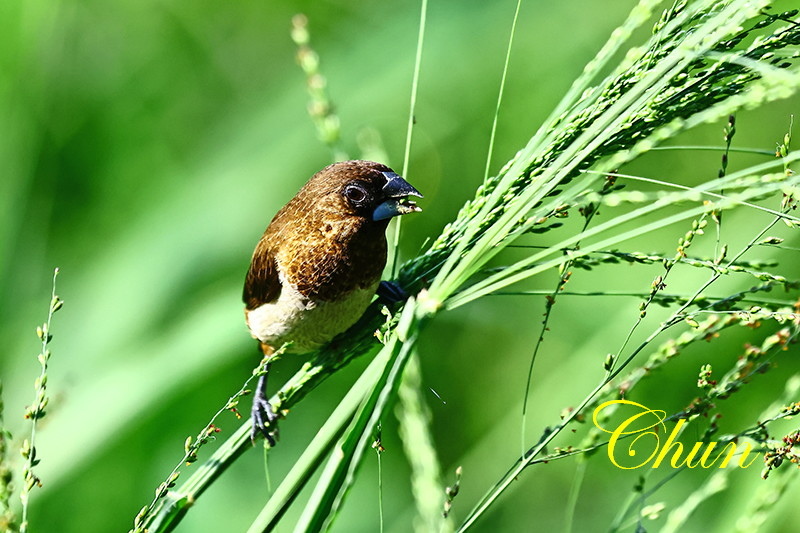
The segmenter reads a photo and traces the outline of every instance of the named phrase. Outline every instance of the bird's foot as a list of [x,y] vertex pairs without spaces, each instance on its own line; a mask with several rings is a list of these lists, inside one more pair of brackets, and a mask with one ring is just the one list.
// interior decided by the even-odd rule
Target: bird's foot
[[254,443],[261,435],[265,438],[271,447],[275,446],[278,435],[277,421],[278,417],[269,401],[265,399],[254,399],[252,411],[252,417],[253,425],[251,431],[251,439]]
[[381,281],[377,290],[377,294],[379,299],[388,305],[392,305],[406,300],[409,296],[399,284],[391,281]]
[[266,373],[259,378],[258,386],[253,399],[251,414],[252,421],[251,436],[251,440],[254,444],[261,435],[266,439],[270,447],[274,447],[279,434],[278,435],[277,421],[279,417],[270,403],[266,391]]

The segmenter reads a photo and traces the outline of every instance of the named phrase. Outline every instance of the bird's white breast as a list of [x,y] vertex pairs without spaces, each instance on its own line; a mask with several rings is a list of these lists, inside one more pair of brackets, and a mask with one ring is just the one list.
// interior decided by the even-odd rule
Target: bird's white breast
[[313,351],[330,341],[333,337],[351,327],[364,312],[375,294],[378,283],[365,289],[355,289],[339,300],[333,301],[313,301],[305,297],[290,284],[285,282],[281,274],[282,290],[277,301],[262,305],[246,313],[246,322],[254,338],[277,349],[286,342],[292,343],[287,351],[299,353]]

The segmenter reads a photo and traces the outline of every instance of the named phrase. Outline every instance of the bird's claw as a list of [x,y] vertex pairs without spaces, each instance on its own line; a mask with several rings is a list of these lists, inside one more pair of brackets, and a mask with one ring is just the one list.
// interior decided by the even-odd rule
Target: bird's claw
[[406,300],[409,296],[403,288],[397,283],[390,281],[381,281],[376,292],[379,299],[386,303],[388,305],[392,305]]
[[271,447],[275,446],[278,435],[277,421],[278,417],[270,403],[264,398],[258,398],[253,401],[252,416],[253,424],[251,430],[251,439],[254,443],[261,435],[265,438]]
[[275,446],[278,435],[277,421],[279,417],[270,403],[266,391],[266,374],[261,376],[253,400],[251,412],[252,425],[251,432],[251,441],[255,444],[256,440],[261,436],[265,438],[271,447]]

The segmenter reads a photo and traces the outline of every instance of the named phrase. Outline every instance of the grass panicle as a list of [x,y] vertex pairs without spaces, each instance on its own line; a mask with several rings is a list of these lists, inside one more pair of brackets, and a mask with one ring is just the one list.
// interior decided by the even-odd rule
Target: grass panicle
[[168,508],[177,513],[184,513],[186,506],[191,505],[192,499],[183,494],[170,493],[170,489],[174,488],[181,474],[180,469],[185,465],[187,467],[197,461],[200,449],[214,439],[221,430],[216,424],[221,415],[227,411],[232,412],[238,420],[242,418],[238,410],[239,401],[251,392],[248,388],[253,380],[265,373],[268,362],[277,360],[285,349],[285,345],[270,356],[270,361],[263,359],[239,390],[230,397],[224,406],[220,408],[202,430],[194,437],[188,436],[184,444],[184,455],[164,480],[156,489],[154,498],[149,505],[143,507],[134,519],[134,524],[129,533],[145,533],[154,524],[158,525],[159,517],[164,515],[163,509]]
[[308,18],[303,14],[297,14],[292,19],[291,37],[297,47],[297,62],[306,76],[307,89],[310,97],[308,105],[308,113],[312,120],[320,140],[330,149],[335,162],[350,159],[341,145],[341,132],[340,121],[327,90],[327,80],[320,68],[320,57],[310,45],[310,34],[308,26]]
[[46,321],[36,331],[41,343],[41,350],[37,358],[41,367],[41,371],[34,384],[35,396],[34,403],[26,409],[25,418],[31,421],[30,437],[24,441],[20,452],[24,460],[22,473],[20,499],[22,506],[19,529],[21,533],[25,533],[28,529],[30,492],[35,487],[41,487],[41,481],[33,470],[40,462],[36,448],[36,440],[38,421],[44,418],[49,401],[47,393],[48,367],[51,355],[48,347],[53,338],[51,327],[53,315],[63,307],[63,301],[56,293],[56,279],[60,270],[56,268],[53,275],[51,297]]
[[14,494],[13,477],[13,467],[8,456],[10,449],[10,443],[12,436],[5,426],[3,417],[4,413],[3,392],[2,382],[0,380],[0,531],[14,532],[18,530],[16,519],[16,515],[12,507],[11,501]]

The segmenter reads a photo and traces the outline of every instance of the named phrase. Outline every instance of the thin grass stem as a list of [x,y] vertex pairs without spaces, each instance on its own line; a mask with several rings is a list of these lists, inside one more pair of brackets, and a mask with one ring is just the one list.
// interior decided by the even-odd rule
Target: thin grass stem
[[[421,67],[422,55],[426,25],[428,0],[421,0],[420,19],[415,57],[414,71],[412,79],[408,121],[402,170],[402,175],[407,177],[409,168],[412,136],[414,127],[416,120],[415,113]],[[400,237],[401,231],[402,217],[395,217],[393,221],[394,227],[391,249],[392,250],[390,263],[391,267],[391,278],[394,279],[397,275]]]

